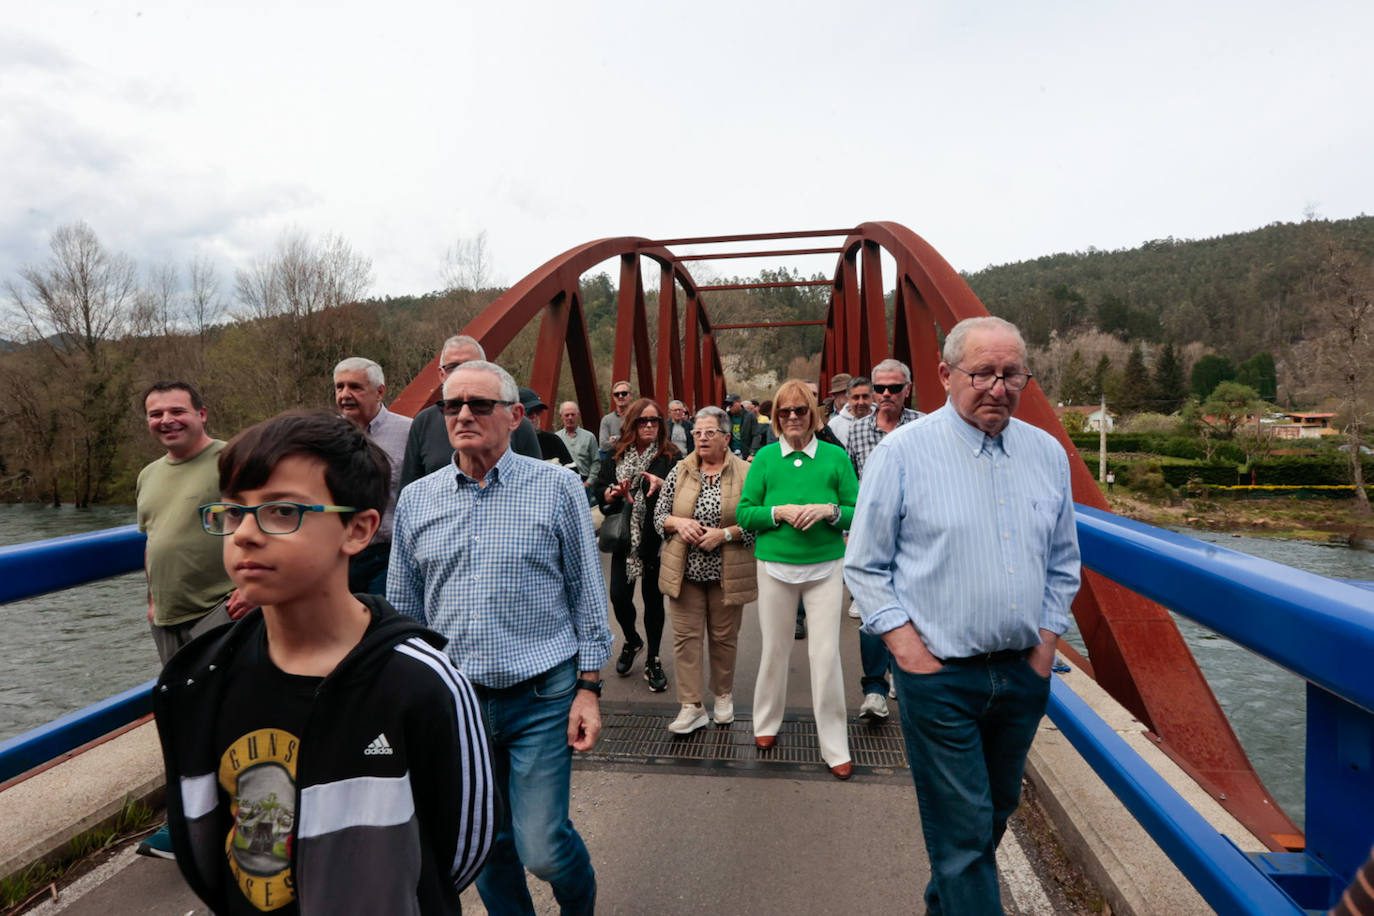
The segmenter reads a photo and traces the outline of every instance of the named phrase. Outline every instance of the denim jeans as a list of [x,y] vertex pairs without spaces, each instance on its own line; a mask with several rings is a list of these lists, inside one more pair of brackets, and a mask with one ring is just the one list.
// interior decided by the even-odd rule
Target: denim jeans
[[596,890],[594,873],[585,845],[569,819],[572,752],[567,740],[568,718],[575,690],[575,657],[541,674],[506,689],[476,688],[492,748],[494,779],[505,800],[505,809],[489,860],[475,881],[484,905],[492,916],[535,913],[526,883],[525,869],[550,884],[563,914],[593,914]]
[[931,674],[913,674],[893,665],[902,725],[932,875],[924,897],[930,914],[1003,914],[994,856],[996,848],[1019,801],[1025,759],[1048,701],[1049,681],[1032,670],[1024,654],[999,655],[990,659],[948,660],[943,668]]
[[860,630],[859,638],[862,672],[861,685],[863,694],[877,694],[885,697],[888,691],[887,674],[892,661],[890,653],[882,638]]

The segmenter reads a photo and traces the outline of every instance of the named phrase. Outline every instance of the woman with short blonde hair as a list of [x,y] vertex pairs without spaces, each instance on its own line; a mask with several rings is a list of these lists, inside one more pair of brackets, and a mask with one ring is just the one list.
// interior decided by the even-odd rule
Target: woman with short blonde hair
[[843,582],[844,530],[850,526],[857,496],[858,479],[844,449],[816,438],[821,420],[815,396],[803,380],[788,379],[775,394],[772,420],[780,440],[758,450],[753,459],[736,514],[737,522],[758,535],[755,547],[762,654],[754,695],[754,727],[756,743],[761,750],[775,746],[782,719],[798,599],[805,601],[809,630],[808,650],[813,707],[821,753],[835,778],[848,779],[852,774],[839,644]]

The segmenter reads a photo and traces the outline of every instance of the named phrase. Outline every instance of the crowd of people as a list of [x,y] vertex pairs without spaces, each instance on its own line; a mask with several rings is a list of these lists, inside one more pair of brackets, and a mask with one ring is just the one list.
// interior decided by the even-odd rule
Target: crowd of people
[[[139,851],[175,856],[192,887],[219,913],[280,907],[454,912],[459,891],[473,880],[490,912],[532,913],[525,871],[549,883],[564,913],[594,912],[597,882],[588,849],[569,817],[572,753],[593,748],[601,729],[602,668],[628,678],[638,662],[649,692],[669,689],[661,642],[668,623],[678,714],[664,725],[676,736],[734,723],[739,635],[746,605],[755,604],[762,645],[752,699],[753,740],[763,754],[779,742],[792,645],[805,638],[819,751],[837,780],[852,777],[840,639],[847,585],[860,626],[861,719],[884,721],[897,697],[933,875],[925,898],[930,912],[996,912],[995,848],[1018,801],[1023,761],[1047,698],[1049,667],[1080,575],[1066,457],[1051,437],[1010,417],[1030,376],[1019,331],[999,318],[962,321],[947,336],[938,371],[949,401],[928,416],[910,409],[911,369],[889,358],[863,376],[834,375],[824,402],[815,381],[788,379],[762,404],[732,394],[693,413],[678,399],[663,405],[617,380],[597,434],[584,428],[577,402],[559,404],[554,431],[544,429],[545,403],[461,335],[439,348],[440,399],[410,419],[386,410],[383,368],[364,358],[343,359],[334,370],[336,412],[287,412],[225,441],[208,436],[206,407],[188,383],[158,383],[144,398],[147,425],[166,453],[139,476],[139,525],[148,535],[149,620],[164,664],[158,714],[169,778],[168,827]],[[346,865],[372,857],[386,864],[387,881]],[[329,814],[339,804],[363,809],[357,817]],[[605,519],[599,546],[592,506]],[[622,640],[615,655],[611,611]],[[598,548],[610,554],[607,582]]]

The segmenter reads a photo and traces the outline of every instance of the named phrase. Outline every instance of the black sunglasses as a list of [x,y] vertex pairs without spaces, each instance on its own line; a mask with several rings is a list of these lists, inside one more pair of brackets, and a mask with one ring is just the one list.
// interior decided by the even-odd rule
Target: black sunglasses
[[899,393],[906,388],[909,383],[889,384],[875,384],[872,385],[873,392],[878,394],[889,393]]
[[473,416],[490,416],[498,405],[508,407],[516,403],[512,401],[487,398],[475,398],[469,399],[453,398],[451,399],[442,399],[437,402],[442,413],[446,416],[458,416],[464,407],[468,407]]
[[626,398],[630,396],[631,392],[629,391],[613,391],[612,396],[618,398]]
[[643,416],[636,418],[635,423],[638,426],[643,426],[656,425],[661,422],[661,418],[654,416]]

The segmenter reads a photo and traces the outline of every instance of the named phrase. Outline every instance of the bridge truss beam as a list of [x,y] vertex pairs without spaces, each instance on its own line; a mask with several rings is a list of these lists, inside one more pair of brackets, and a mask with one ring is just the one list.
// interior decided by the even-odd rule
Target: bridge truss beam
[[[585,424],[594,431],[600,423],[602,403],[579,286],[582,273],[610,259],[619,258],[619,288],[611,380],[632,380],[641,394],[662,402],[678,397],[691,408],[722,403],[726,389],[716,330],[775,325],[771,321],[713,326],[704,298],[714,290],[818,285],[816,280],[699,287],[683,263],[708,259],[838,253],[830,290],[821,355],[820,384],[825,391],[835,373],[868,374],[879,361],[892,356],[911,367],[916,405],[927,413],[944,404],[946,395],[938,375],[940,337],[962,319],[989,314],[962,277],[920,236],[896,222],[867,222],[851,228],[651,240],[637,237],[608,238],[580,245],[550,260],[509,289],[465,328],[494,359],[533,320],[541,322],[529,384],[549,404],[556,403],[565,350]],[[1063,653],[1089,672],[1153,734],[1161,747],[1271,849],[1292,848],[1302,834],[1264,788],[1167,610],[1093,572],[1084,571],[1084,584],[1072,608],[1089,656],[1086,660],[1066,645]],[[1032,380],[1022,396],[1016,416],[1055,435],[1070,457],[1075,501],[1107,511],[1106,501],[1037,382]],[[844,240],[835,247],[674,255],[673,246],[829,237]],[[408,415],[439,398],[437,359],[398,398],[392,408]],[[643,273],[646,259],[659,267],[656,347],[651,345]],[[890,324],[882,269],[884,252],[895,262]],[[679,315],[678,288],[686,300]]]

